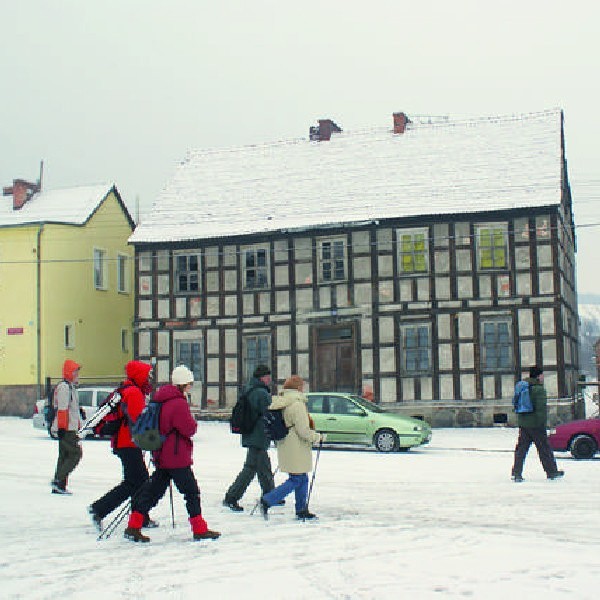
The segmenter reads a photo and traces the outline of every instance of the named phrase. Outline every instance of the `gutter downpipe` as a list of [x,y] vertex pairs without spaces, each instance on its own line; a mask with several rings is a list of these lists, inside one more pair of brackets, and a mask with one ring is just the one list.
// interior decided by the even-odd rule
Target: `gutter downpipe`
[[44,397],[42,392],[41,369],[41,286],[41,236],[44,229],[44,225],[43,223],[39,225],[37,235],[37,246],[36,250],[37,256],[37,272],[36,276],[37,280],[37,304],[36,308],[37,314],[37,374],[38,398]]

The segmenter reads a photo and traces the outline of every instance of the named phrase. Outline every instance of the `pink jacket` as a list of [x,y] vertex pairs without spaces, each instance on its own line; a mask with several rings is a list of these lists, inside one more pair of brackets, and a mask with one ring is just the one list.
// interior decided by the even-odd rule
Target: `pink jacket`
[[186,396],[174,385],[164,385],[154,394],[153,401],[163,403],[160,415],[160,431],[166,438],[161,449],[153,454],[156,467],[165,469],[180,468],[191,466],[193,462],[192,454],[193,450],[192,436],[196,433],[197,424],[190,411]]

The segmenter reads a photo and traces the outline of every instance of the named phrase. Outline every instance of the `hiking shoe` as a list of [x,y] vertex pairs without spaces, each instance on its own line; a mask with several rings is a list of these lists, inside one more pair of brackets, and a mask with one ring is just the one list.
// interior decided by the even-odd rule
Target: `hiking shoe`
[[96,528],[99,532],[102,532],[103,527],[102,526],[102,519],[94,510],[92,506],[88,506],[88,513],[89,513],[93,523]]
[[557,479],[563,477],[565,473],[563,470],[557,470],[556,472],[549,474],[547,474],[547,478],[551,480]]
[[296,513],[296,515],[298,520],[306,520],[317,519],[318,517],[314,514],[310,512],[306,509],[303,510]]
[[269,516],[268,515],[269,505],[264,498],[261,497],[259,502],[260,510],[262,515],[265,520],[268,520]]
[[53,494],[72,495],[72,494],[73,493],[66,489],[66,484],[57,481],[53,481],[51,485],[51,490]]
[[512,478],[513,481],[518,483],[524,481],[523,477],[520,475],[513,475]]
[[242,506],[236,501],[230,501],[225,498],[223,501],[223,506],[224,506],[230,509],[231,511],[236,512],[241,512],[244,510]]
[[150,542],[150,538],[141,533],[141,529],[129,527],[125,529],[124,536],[127,539],[136,542],[140,542],[145,543]]
[[222,533],[208,529],[203,533],[193,533],[193,541],[199,541],[209,539],[214,540],[220,537]]
[[141,527],[145,528],[150,529],[159,527],[159,523],[156,521],[150,518],[148,518]]

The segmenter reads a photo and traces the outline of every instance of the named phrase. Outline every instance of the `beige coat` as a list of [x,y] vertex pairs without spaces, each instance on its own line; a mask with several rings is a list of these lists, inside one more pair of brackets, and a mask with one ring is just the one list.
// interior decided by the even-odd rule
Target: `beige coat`
[[284,389],[280,395],[273,397],[270,409],[283,409],[283,417],[286,424],[290,429],[288,435],[282,440],[276,443],[279,469],[283,472],[294,474],[309,473],[312,469],[312,444],[320,441],[320,434],[310,429],[308,413],[306,404],[307,400],[306,396],[297,390],[289,389]]

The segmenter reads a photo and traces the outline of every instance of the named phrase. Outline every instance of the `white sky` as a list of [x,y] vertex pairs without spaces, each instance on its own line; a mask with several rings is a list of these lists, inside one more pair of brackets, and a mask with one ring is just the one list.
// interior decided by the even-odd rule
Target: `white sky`
[[[600,87],[598,72],[600,7],[588,1],[508,1],[501,4],[473,0],[406,2],[399,0],[373,0],[368,3],[306,0],[300,3],[265,0],[235,0],[205,1],[109,0],[83,3],[76,0],[0,0],[0,73],[2,84],[0,131],[0,185],[9,185],[14,177],[35,179],[44,158],[46,189],[114,180],[134,215],[138,197],[142,216],[188,149],[232,146],[305,136],[318,118],[331,117],[345,129],[391,124],[392,111],[405,110],[408,114],[464,116],[517,113],[561,107],[565,110],[567,155],[578,224],[600,223],[600,151],[600,120],[596,116]],[[600,294],[600,286],[594,270],[595,242],[600,226],[578,229],[579,292]]]

